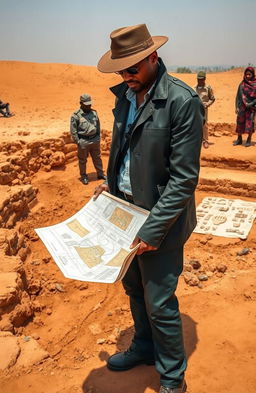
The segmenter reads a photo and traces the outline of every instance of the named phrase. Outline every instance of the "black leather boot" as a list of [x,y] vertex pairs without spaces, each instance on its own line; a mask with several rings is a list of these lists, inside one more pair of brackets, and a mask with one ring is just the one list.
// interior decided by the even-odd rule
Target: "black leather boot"
[[245,144],[245,147],[250,147],[251,145],[251,135],[248,135],[248,137]]
[[242,140],[242,136],[240,135],[239,134],[237,139],[233,144],[234,146],[238,145],[242,145],[243,141]]

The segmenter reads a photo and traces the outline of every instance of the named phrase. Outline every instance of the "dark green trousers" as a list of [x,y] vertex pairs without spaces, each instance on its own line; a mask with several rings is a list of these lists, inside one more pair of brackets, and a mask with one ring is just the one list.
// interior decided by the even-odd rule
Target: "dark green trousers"
[[184,372],[186,368],[186,358],[184,350],[182,330],[182,325],[179,310],[179,305],[175,292],[178,282],[178,278],[182,271],[183,265],[183,247],[163,252],[158,250],[144,253],[140,256],[136,256],[132,262],[123,280],[123,285],[127,294],[130,298],[130,305],[135,327],[135,333],[132,344],[133,348],[151,358],[155,355],[156,367],[161,376],[161,384],[170,387],[177,387],[184,377]]
[[78,154],[79,166],[80,176],[82,177],[86,176],[86,165],[89,153],[91,155],[94,166],[97,172],[98,177],[99,176],[103,176],[104,175],[102,159],[101,158],[101,152],[100,141],[97,141],[97,142],[89,144],[84,148],[81,148],[78,144]]

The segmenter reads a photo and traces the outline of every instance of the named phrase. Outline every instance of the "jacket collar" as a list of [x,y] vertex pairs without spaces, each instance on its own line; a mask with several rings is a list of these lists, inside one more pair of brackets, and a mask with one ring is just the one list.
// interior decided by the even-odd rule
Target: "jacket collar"
[[[159,58],[159,68],[156,81],[156,85],[153,98],[152,97],[152,101],[159,100],[166,100],[168,97],[168,87],[167,80],[168,76],[166,68],[161,58]],[[110,88],[110,89],[114,95],[116,95],[119,99],[122,98],[126,98],[125,94],[128,89],[127,83],[123,82],[121,83]]]

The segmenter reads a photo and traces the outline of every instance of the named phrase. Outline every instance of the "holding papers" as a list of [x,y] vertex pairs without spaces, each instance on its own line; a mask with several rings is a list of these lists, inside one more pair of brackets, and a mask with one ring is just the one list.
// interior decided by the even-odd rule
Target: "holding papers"
[[43,242],[56,263],[65,277],[78,280],[85,281],[108,283],[112,283],[123,278],[131,262],[135,255],[139,245],[132,249],[129,248],[138,231],[145,221],[149,213],[145,210],[111,195],[103,191],[95,201],[92,199],[78,212],[75,215],[61,223],[47,227],[34,229]]

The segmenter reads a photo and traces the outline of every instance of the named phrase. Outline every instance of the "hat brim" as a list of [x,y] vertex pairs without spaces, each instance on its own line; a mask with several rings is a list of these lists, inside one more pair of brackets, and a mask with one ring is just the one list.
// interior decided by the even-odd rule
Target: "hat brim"
[[79,101],[86,106],[87,104],[87,106],[92,105],[92,101]]
[[100,72],[107,73],[111,73],[120,71],[132,66],[144,59],[163,45],[168,41],[168,36],[153,36],[152,38],[154,45],[144,50],[130,56],[115,59],[111,58],[111,49],[103,55],[99,61],[97,67]]

